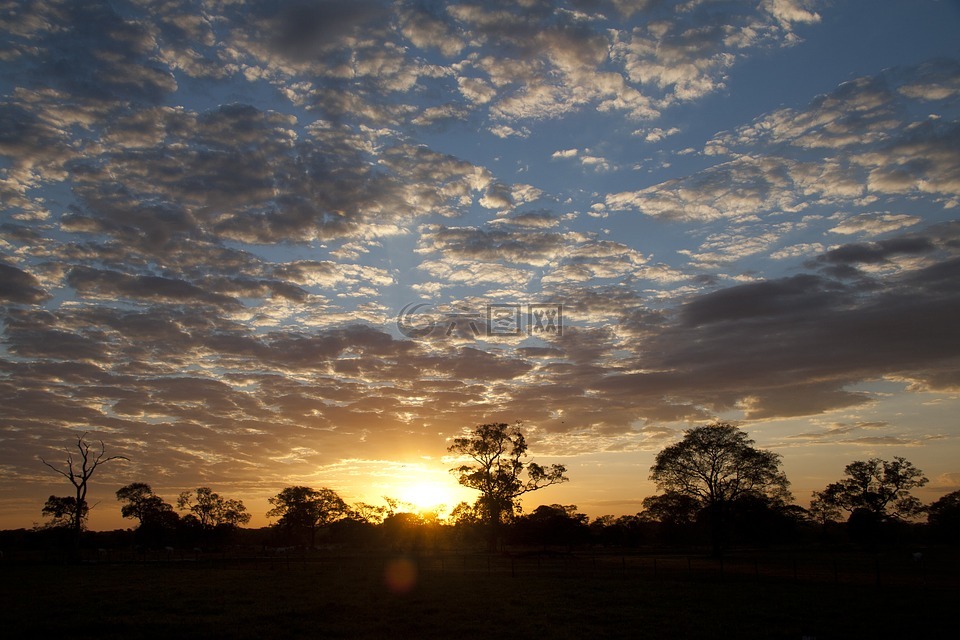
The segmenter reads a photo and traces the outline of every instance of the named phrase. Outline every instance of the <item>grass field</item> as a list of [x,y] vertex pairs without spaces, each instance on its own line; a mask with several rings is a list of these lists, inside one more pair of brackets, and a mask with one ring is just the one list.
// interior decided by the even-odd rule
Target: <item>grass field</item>
[[144,563],[104,562],[75,565],[40,563],[0,564],[0,618],[3,637],[140,638],[567,638],[818,638],[955,638],[954,619],[960,590],[950,576],[922,575],[903,565],[902,571],[891,565],[878,584],[867,561],[855,566],[845,558],[838,575],[805,573],[787,559],[775,564],[742,558],[728,560],[722,571],[705,559],[617,557],[529,557],[441,556],[400,560],[392,556],[295,557],[261,559],[202,559]]

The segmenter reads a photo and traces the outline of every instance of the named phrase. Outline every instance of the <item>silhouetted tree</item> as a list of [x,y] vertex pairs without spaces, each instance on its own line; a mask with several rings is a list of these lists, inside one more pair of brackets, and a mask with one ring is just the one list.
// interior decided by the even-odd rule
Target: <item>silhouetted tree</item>
[[75,497],[69,496],[63,497],[51,495],[44,505],[41,511],[43,515],[52,518],[43,526],[47,528],[72,529],[78,516],[81,522],[81,528],[84,529],[89,510],[85,502],[81,503],[81,510],[78,515],[77,508],[78,504]]
[[840,509],[851,513],[860,510],[870,513],[878,520],[891,517],[896,519],[916,517],[924,511],[923,504],[909,493],[913,489],[925,485],[928,481],[921,471],[903,457],[895,457],[892,462],[874,458],[864,461],[855,461],[845,466],[844,473],[847,477],[829,485],[822,491],[814,492],[810,510],[819,513]]
[[734,501],[745,495],[755,494],[781,500],[789,499],[788,480],[781,470],[779,454],[755,448],[754,443],[743,431],[730,423],[716,423],[687,430],[683,439],[659,452],[651,469],[651,478],[661,490],[675,492],[695,499],[706,511],[709,522],[712,547],[715,553],[720,553],[723,545],[729,511]]
[[678,527],[693,525],[696,521],[698,513],[703,506],[701,501],[694,497],[678,491],[668,491],[660,495],[649,496],[642,501],[643,510],[639,515],[642,519]]
[[928,523],[936,540],[953,544],[960,544],[960,490],[944,495],[928,507]]
[[380,541],[382,537],[382,531],[379,523],[358,519],[352,515],[333,521],[328,527],[329,534],[324,538],[332,543],[348,544],[357,547],[369,547]]
[[459,541],[463,543],[473,544],[483,540],[482,524],[483,526],[482,515],[477,506],[464,501],[462,501],[453,508],[448,517],[448,522],[453,524],[454,534]]
[[180,494],[177,501],[177,506],[181,511],[185,510],[195,517],[202,529],[210,529],[220,526],[225,526],[235,528],[250,521],[251,517],[246,511],[246,507],[241,500],[223,498],[208,487],[198,487],[195,492],[185,491]]
[[641,521],[637,515],[625,515],[617,517],[610,515],[604,515],[596,518],[589,526],[593,542],[606,546],[620,547],[625,546],[636,546],[644,537],[647,523]]
[[455,506],[451,512],[449,517],[449,521],[456,526],[463,525],[474,525],[482,523],[482,517],[476,506],[464,501],[462,501]]
[[152,520],[161,518],[161,514],[168,512],[173,512],[173,506],[154,493],[149,484],[139,482],[135,482],[120,488],[116,492],[117,500],[123,502],[121,509],[121,515],[125,518],[135,518],[141,526]]
[[813,492],[813,497],[808,512],[813,520],[818,523],[823,527],[836,522],[840,519],[842,512],[841,508],[833,502],[817,498],[819,492]]
[[490,549],[496,548],[503,520],[512,516],[516,510],[518,498],[524,494],[566,481],[564,465],[554,464],[549,469],[532,462],[523,462],[527,455],[527,445],[518,423],[513,426],[502,423],[478,425],[467,435],[454,439],[447,451],[471,459],[471,463],[451,469],[457,476],[460,484],[481,492],[477,503],[488,527]]
[[135,533],[138,543],[150,546],[158,546],[165,545],[167,541],[175,532],[180,522],[180,518],[171,505],[155,494],[149,484],[139,482],[135,482],[120,488],[116,491],[117,500],[123,503],[121,507],[121,516],[136,519],[139,523]]
[[387,544],[395,551],[407,550],[412,551],[417,551],[422,547],[424,534],[424,520],[419,514],[405,511],[392,512],[386,517],[380,526]]
[[757,494],[748,494],[734,501],[731,510],[731,523],[734,539],[741,543],[767,545],[777,542],[785,542],[795,539],[802,525],[809,520],[805,509],[796,505],[785,504],[780,500]]
[[605,546],[617,544],[615,526],[616,520],[616,516],[609,514],[595,517],[594,520],[589,523],[588,527],[593,543]]
[[385,518],[393,515],[397,513],[410,513],[416,511],[416,506],[412,503],[394,498],[389,496],[383,496],[383,499],[386,504],[385,513]]
[[82,531],[84,520],[89,509],[86,499],[90,480],[99,466],[113,460],[129,460],[123,455],[106,456],[104,443],[99,440],[100,448],[99,452],[94,451],[86,440],[86,433],[77,437],[77,444],[78,458],[74,458],[74,453],[68,453],[65,463],[66,470],[61,469],[49,463],[41,457],[42,463],[67,479],[75,487],[74,508],[72,514],[72,528],[75,545],[79,545],[80,532]]
[[864,461],[855,461],[845,466],[844,473],[847,477],[829,485],[822,491],[814,492],[810,510],[817,514],[827,514],[831,519],[837,517],[839,510],[848,511],[847,532],[853,540],[870,545],[877,543],[883,534],[890,533],[895,522],[919,516],[924,510],[923,504],[909,493],[913,488],[923,486],[928,481],[921,471],[903,457],[896,457],[891,461],[874,458]]
[[642,501],[643,510],[637,515],[641,521],[655,523],[657,535],[660,541],[671,544],[685,544],[693,542],[698,526],[698,517],[703,508],[703,502],[690,495],[676,491],[668,491],[660,495],[649,496]]
[[355,520],[375,525],[383,522],[387,511],[386,507],[372,505],[364,502],[356,502],[351,505],[350,510],[350,517]]
[[267,517],[279,517],[278,527],[293,533],[300,531],[309,533],[309,544],[312,548],[315,544],[317,529],[349,515],[350,511],[347,505],[334,490],[326,488],[317,490],[303,486],[293,486],[284,489],[268,501],[274,506],[267,513]]
[[520,543],[530,545],[534,544],[546,546],[551,545],[565,545],[570,546],[585,543],[589,537],[589,531],[586,514],[578,513],[576,505],[540,505],[530,514],[517,518],[513,523],[514,537]]

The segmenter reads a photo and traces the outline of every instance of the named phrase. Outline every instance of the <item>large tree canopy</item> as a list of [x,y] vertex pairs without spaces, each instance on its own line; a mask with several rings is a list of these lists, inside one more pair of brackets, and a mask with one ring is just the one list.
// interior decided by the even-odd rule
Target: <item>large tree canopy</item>
[[651,478],[666,495],[685,496],[694,500],[709,515],[712,543],[716,554],[721,549],[730,507],[738,500],[748,497],[759,497],[778,504],[790,499],[789,482],[780,468],[780,454],[755,448],[754,441],[736,426],[728,423],[716,423],[687,430],[682,440],[667,447],[658,454],[651,469]]
[[847,465],[844,470],[845,478],[829,485],[822,491],[814,492],[811,510],[823,514],[823,519],[829,519],[837,514],[841,509],[852,514],[857,511],[869,512],[878,518],[907,518],[922,514],[923,508],[919,500],[909,494],[912,489],[925,485],[928,480],[921,471],[903,457],[895,457],[891,462],[874,457],[866,461],[855,461]]
[[332,489],[322,488],[318,490],[304,486],[292,486],[284,489],[268,501],[274,506],[267,513],[267,517],[279,517],[278,526],[291,532],[302,531],[309,532],[310,545],[314,545],[316,529],[348,515],[350,511],[345,501]]
[[135,518],[142,526],[150,522],[162,519],[165,515],[173,512],[173,507],[159,496],[155,494],[149,484],[141,482],[134,482],[118,489],[116,493],[117,500],[123,503],[121,507],[121,515],[125,518]]
[[180,494],[177,501],[178,509],[187,511],[197,519],[201,526],[208,529],[223,525],[235,527],[248,523],[252,516],[246,512],[246,508],[241,500],[233,499],[225,499],[208,487],[199,487],[193,492],[185,491]]
[[46,502],[41,510],[42,514],[51,519],[43,526],[53,529],[71,529],[75,526],[75,522],[79,519],[81,528],[85,528],[86,521],[89,509],[86,502],[81,502],[79,513],[76,498],[72,496],[55,496],[51,495]]
[[960,489],[943,496],[928,506],[928,522],[936,539],[960,544]]
[[687,430],[683,439],[659,452],[651,469],[651,478],[662,491],[672,491],[695,498],[703,507],[732,502],[745,495],[762,495],[772,499],[781,500],[789,498],[789,482],[780,468],[780,454],[755,448],[745,432],[730,423],[717,423]]
[[484,519],[491,528],[491,542],[495,544],[497,532],[502,519],[513,514],[517,506],[517,499],[524,494],[552,485],[568,481],[565,467],[559,463],[547,468],[535,463],[523,461],[527,456],[527,445],[519,423],[512,426],[505,423],[480,424],[466,435],[455,439],[447,450],[471,461],[450,470],[458,476],[459,484],[480,491],[478,504]]

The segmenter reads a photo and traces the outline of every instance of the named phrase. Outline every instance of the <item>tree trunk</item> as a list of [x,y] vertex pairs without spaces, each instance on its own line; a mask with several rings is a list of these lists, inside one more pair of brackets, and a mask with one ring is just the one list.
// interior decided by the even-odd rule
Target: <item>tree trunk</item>
[[86,504],[85,500],[86,488],[85,481],[78,486],[77,485],[75,510],[73,524],[73,547],[75,560],[79,560],[80,541],[81,537],[83,515]]
[[708,508],[709,518],[709,527],[710,533],[712,554],[717,557],[721,556],[723,552],[726,540],[726,521],[724,504],[720,503],[715,503]]
[[491,504],[489,511],[488,544],[488,551],[493,552],[498,552],[499,542],[501,535],[502,525],[501,521],[502,517],[502,512],[495,506]]

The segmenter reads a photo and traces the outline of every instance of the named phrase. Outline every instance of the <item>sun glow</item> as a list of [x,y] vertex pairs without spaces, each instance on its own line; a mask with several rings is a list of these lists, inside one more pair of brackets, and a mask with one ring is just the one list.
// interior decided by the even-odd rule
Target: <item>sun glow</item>
[[465,499],[458,490],[458,486],[450,482],[423,479],[413,481],[402,490],[398,497],[400,501],[411,505],[419,512],[438,512],[442,515],[446,514],[461,501]]

